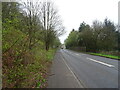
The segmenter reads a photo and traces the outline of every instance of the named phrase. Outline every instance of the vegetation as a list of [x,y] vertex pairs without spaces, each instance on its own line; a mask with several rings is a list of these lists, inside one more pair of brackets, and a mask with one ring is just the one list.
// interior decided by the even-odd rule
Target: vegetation
[[[34,2],[29,1],[27,2],[2,2],[2,52],[2,58],[3,62],[2,66],[3,68],[3,72],[2,76],[3,78],[2,82],[3,88],[41,88],[46,87],[46,80],[48,68],[49,67],[54,56],[54,54],[57,48],[60,44],[60,42],[58,36],[63,34],[64,30],[64,28],[62,25],[62,23],[58,17],[60,15],[58,15],[54,6],[52,2],[38,2],[34,3]],[[57,21],[59,21],[60,24],[58,25]],[[52,14],[52,17],[48,16]]]
[[[120,52],[120,50],[118,46],[118,44],[120,44],[119,38],[120,34],[119,30],[117,30],[117,26],[115,26],[113,22],[112,22],[106,18],[104,21],[105,22],[101,22],[97,20],[95,20],[91,26],[85,23],[86,22],[81,23],[79,28],[80,29],[76,30],[73,29],[66,40],[65,39],[65,44],[68,49],[78,50],[81,51],[88,52],[99,53],[104,52],[108,52],[109,54],[112,55],[117,52],[118,53]],[[107,57],[112,57],[114,56],[108,56],[107,54]],[[114,53],[110,53],[109,52],[114,52]],[[118,57],[119,55],[120,54],[117,54]],[[104,56],[106,56],[105,54]]]
[[89,54],[94,55],[106,57],[114,59],[120,59],[120,57],[119,56],[107,55],[99,53],[91,53]]

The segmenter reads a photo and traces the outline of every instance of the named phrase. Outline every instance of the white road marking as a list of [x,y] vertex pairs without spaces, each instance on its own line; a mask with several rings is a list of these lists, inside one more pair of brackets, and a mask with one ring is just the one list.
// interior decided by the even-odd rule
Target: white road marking
[[84,88],[81,84],[79,80],[78,80],[76,76],[70,68],[64,59],[63,57],[63,60],[67,67],[70,71],[76,80],[79,85],[80,86],[82,87],[80,88]]
[[116,67],[114,66],[109,64],[99,61],[95,60],[91,58],[86,57],[88,58],[86,59],[88,59],[95,62],[105,65],[109,67]]
[[76,55],[80,55],[78,54],[76,53]]

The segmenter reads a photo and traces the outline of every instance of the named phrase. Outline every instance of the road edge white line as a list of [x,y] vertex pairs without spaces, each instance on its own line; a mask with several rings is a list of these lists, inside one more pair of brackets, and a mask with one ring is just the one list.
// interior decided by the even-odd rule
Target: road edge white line
[[76,76],[70,68],[64,59],[63,57],[63,60],[67,67],[70,71],[76,80],[79,86],[82,86],[81,88],[84,88],[83,85],[81,85],[80,81],[78,80]]
[[95,60],[91,58],[88,57],[86,58],[90,60],[98,63],[109,67],[115,67],[115,66],[107,63]]

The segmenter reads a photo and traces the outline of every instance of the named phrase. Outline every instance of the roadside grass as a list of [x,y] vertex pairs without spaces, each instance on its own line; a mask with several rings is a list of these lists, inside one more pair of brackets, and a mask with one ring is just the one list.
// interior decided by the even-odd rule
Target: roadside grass
[[26,71],[28,76],[24,81],[23,83],[22,81],[22,86],[20,87],[24,87],[27,88],[25,87],[40,88],[46,88],[47,86],[47,80],[49,68],[50,67],[52,63],[51,63],[54,57],[55,51],[57,50],[53,49],[48,50],[50,51],[42,50],[39,48],[35,48],[37,49],[33,50],[35,59],[35,62],[32,64],[28,65]]
[[120,60],[120,52],[112,51],[107,52],[103,51],[98,53],[88,52],[78,50],[70,49],[71,50],[78,52],[79,52],[92,55],[100,56],[108,58]]
[[[32,51],[32,56],[35,58],[31,60],[35,61],[34,62],[30,64],[27,65],[25,69],[25,72],[28,74],[25,76],[28,76],[22,83],[20,87],[24,87],[24,88],[28,87],[29,89],[29,87],[36,88],[40,88],[41,86],[41,88],[45,87],[45,83],[43,81],[46,76],[47,73],[46,68],[46,61],[44,53],[46,51],[37,48],[36,49]],[[38,84],[39,82],[39,86]]]
[[46,52],[46,59],[49,61],[53,60],[55,52],[56,52],[56,49],[50,49],[50,50]]
[[98,53],[87,53],[93,55],[101,56],[114,59],[120,59],[120,56],[109,55]]

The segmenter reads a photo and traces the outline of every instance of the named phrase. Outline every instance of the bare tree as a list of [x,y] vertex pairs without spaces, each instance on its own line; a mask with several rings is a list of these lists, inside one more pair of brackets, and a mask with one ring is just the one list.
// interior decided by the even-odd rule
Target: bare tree
[[45,43],[46,50],[49,50],[49,47],[51,43],[57,35],[58,36],[59,36],[63,34],[64,32],[64,28],[62,24],[62,20],[61,22],[60,17],[58,14],[58,12],[56,8],[55,10],[54,3],[52,2],[43,2],[42,5],[40,16],[40,20],[43,26],[43,28],[45,31],[44,39]]
[[92,27],[93,33],[92,37],[93,35],[94,46],[94,51],[97,52],[99,48],[98,46],[99,46],[98,42],[99,42],[101,38],[101,34],[103,29],[103,25],[102,22],[101,22],[97,20],[93,21],[93,23]]
[[36,31],[40,29],[40,27],[38,27],[40,23],[38,19],[38,17],[40,13],[40,8],[41,2],[37,1],[39,2],[33,2],[32,0],[28,0],[25,2],[21,2],[22,6],[21,5],[22,10],[22,14],[23,13],[25,17],[24,20],[27,27],[27,31],[26,29],[29,39],[29,49],[31,49],[32,45],[32,41],[34,44],[35,39],[35,35]]
[[[34,36],[37,29],[39,30],[42,29],[42,30],[44,34],[39,36],[41,37],[42,35],[42,39],[44,40],[46,50],[49,50],[50,44],[54,41],[55,37],[57,37],[63,34],[64,33],[64,29],[65,29],[63,25],[62,26],[62,22],[59,15],[58,16],[58,12],[57,10],[54,6],[54,3],[49,1],[48,3],[48,1],[44,2],[42,2],[38,0],[37,2],[33,2],[32,0],[27,0],[27,2],[24,2],[22,3],[23,11],[22,11],[27,18],[25,19],[27,20],[25,20],[28,27],[29,44],[29,46],[30,50],[31,49],[31,45],[32,41],[35,41],[33,37],[36,37]],[[40,27],[37,26],[41,26],[41,29]]]

